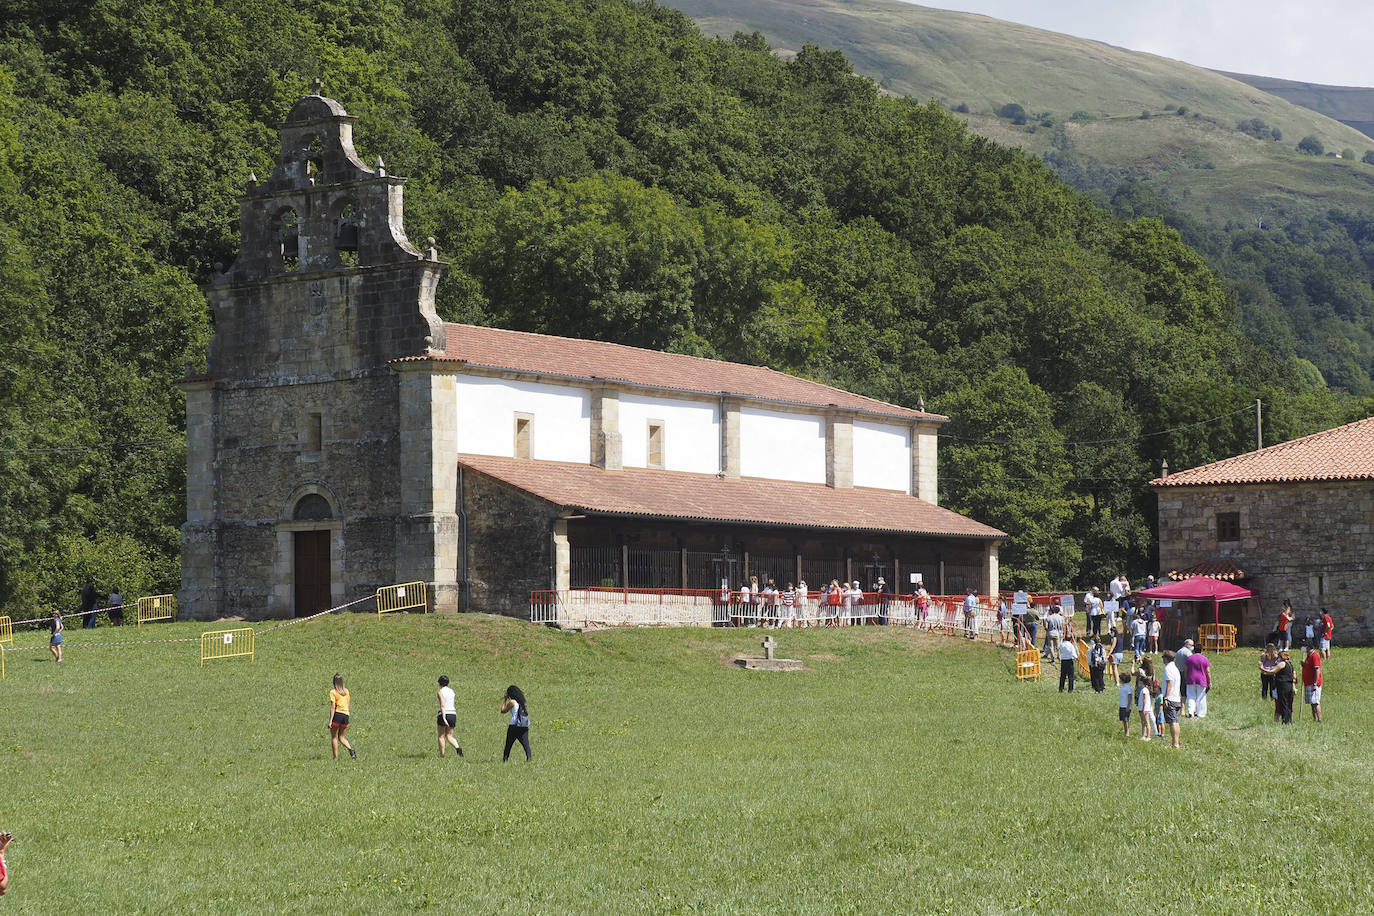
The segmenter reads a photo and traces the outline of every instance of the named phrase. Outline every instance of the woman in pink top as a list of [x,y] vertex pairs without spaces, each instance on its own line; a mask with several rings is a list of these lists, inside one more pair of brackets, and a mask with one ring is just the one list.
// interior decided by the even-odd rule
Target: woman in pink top
[[1186,706],[1188,715],[1199,718],[1207,717],[1207,694],[1211,685],[1210,674],[1210,661],[1205,654],[1202,647],[1198,647],[1187,659],[1183,678],[1186,690]]

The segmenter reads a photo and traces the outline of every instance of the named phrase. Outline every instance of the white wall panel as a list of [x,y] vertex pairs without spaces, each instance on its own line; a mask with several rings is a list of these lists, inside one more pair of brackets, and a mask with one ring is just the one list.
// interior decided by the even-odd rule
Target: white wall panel
[[457,385],[457,445],[460,453],[514,457],[515,414],[522,413],[533,414],[531,457],[541,460],[590,463],[590,394],[587,390],[566,386],[474,376],[460,376]]
[[859,486],[910,492],[911,454],[910,427],[855,421],[853,425],[853,484]]
[[825,422],[823,417],[805,414],[793,414],[749,408],[740,410],[740,474],[744,476],[817,483],[826,483],[825,447]]
[[648,467],[648,424],[650,420],[664,422],[664,470],[712,474],[719,473],[720,441],[720,424],[718,406],[714,403],[686,400],[622,394],[619,399],[619,416],[622,439],[622,461],[624,467]]

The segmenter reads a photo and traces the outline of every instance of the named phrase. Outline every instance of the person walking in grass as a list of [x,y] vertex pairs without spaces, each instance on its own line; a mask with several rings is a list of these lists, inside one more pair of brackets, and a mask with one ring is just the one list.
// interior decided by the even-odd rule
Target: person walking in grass
[[0,833],[0,896],[4,895],[8,892],[9,880],[6,859],[6,852],[9,845],[13,838],[12,834],[8,832]]
[[1334,624],[1333,619],[1330,613],[1327,609],[1323,608],[1321,622],[1321,642],[1320,644],[1321,654],[1324,659],[1329,659],[1331,646],[1331,641],[1334,629]]
[[1322,655],[1318,648],[1313,647],[1309,651],[1302,667],[1302,678],[1304,686],[1304,701],[1310,706],[1313,720],[1319,724],[1322,720],[1320,702],[1323,679],[1322,674]]
[[1133,691],[1131,683],[1131,675],[1122,672],[1118,677],[1119,687],[1119,720],[1123,727],[1123,737],[1129,737],[1131,712],[1134,705]]
[[510,685],[505,692],[500,709],[501,713],[509,713],[509,720],[502,761],[507,761],[512,748],[518,740],[524,750],[528,762],[532,759],[529,737],[530,722],[528,704],[522,691],[516,685]]
[[50,625],[50,651],[57,663],[62,662],[64,623],[60,612],[54,612]]
[[446,675],[441,675],[438,679],[439,688],[437,693],[439,710],[436,722],[439,757],[444,758],[447,745],[453,746],[457,757],[463,757],[463,750],[454,735],[456,724],[456,715],[455,694]]
[[329,727],[333,759],[337,759],[340,745],[346,749],[351,759],[357,759],[356,752],[347,739],[345,734],[350,723],[351,694],[344,684],[344,678],[337,672],[333,677],[333,686],[329,693],[330,709]]

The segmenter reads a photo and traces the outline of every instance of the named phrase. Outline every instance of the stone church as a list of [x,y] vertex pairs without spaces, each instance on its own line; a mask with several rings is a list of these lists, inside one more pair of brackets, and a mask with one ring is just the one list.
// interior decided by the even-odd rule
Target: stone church
[[188,515],[183,530],[182,612],[196,618],[298,616],[368,595],[379,586],[422,580],[436,611],[476,610],[529,617],[532,592],[598,588],[707,589],[759,578],[908,583],[918,573],[931,591],[996,593],[1001,532],[938,506],[936,443],[945,417],[882,402],[767,369],[583,340],[445,323],[435,312],[435,291],[444,267],[433,244],[416,249],[403,231],[403,180],[360,161],[352,144],[352,119],[336,101],[312,94],[294,105],[282,126],[279,162],[267,180],[250,179],[240,205],[240,256],[205,287],[215,327],[204,375],[187,378]]

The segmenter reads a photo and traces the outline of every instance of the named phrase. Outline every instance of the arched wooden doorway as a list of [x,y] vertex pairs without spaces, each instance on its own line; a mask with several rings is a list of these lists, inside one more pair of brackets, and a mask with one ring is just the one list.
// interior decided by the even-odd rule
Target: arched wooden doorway
[[[293,611],[296,616],[305,616],[331,607],[332,569],[330,552],[331,530],[325,527],[320,529],[293,531]],[[296,522],[327,521],[333,517],[328,502],[319,494],[306,494],[295,504],[291,519]]]

